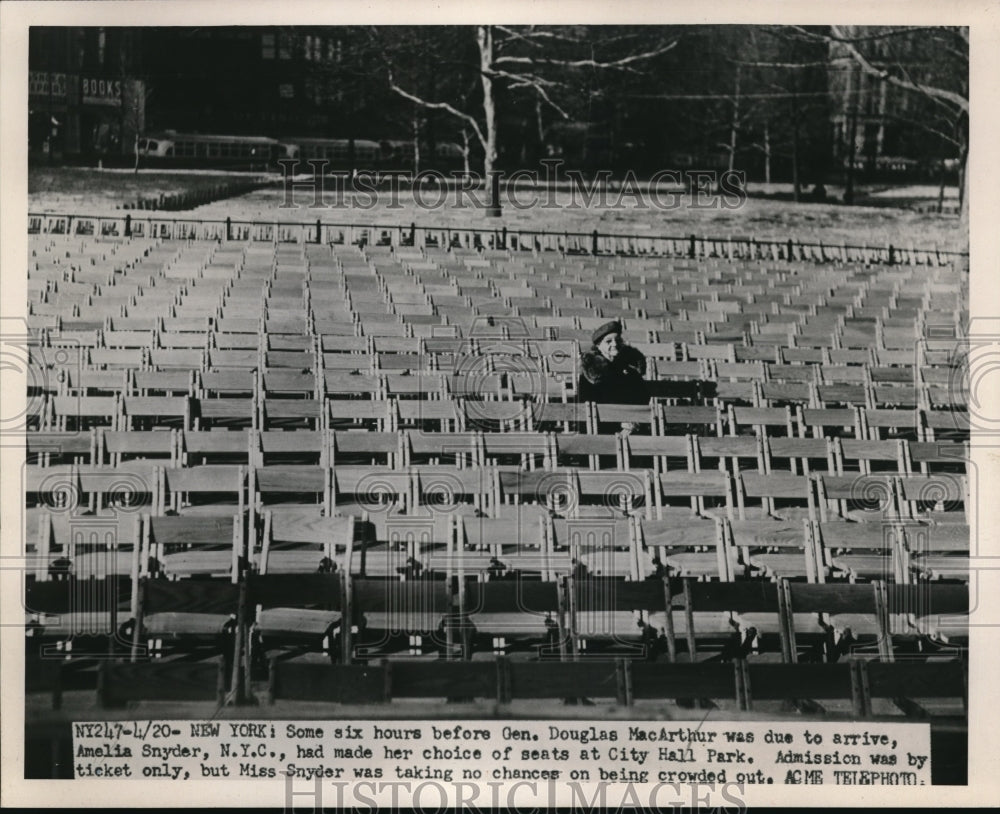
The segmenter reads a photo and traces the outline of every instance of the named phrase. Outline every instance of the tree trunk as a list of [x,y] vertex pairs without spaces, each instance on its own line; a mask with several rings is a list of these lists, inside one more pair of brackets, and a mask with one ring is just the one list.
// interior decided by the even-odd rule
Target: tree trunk
[[792,120],[791,124],[792,128],[792,163],[793,197],[794,202],[798,203],[800,200],[801,189],[800,185],[799,148],[799,127],[800,123],[799,106],[799,101],[797,95],[797,85],[793,87],[791,103],[792,107]]
[[797,204],[800,200],[799,153],[799,132],[797,116],[793,121],[792,126],[792,169],[793,199]]
[[137,131],[134,138],[134,165],[133,172],[136,176],[138,173],[140,157],[139,148],[139,135]]
[[961,238],[961,250],[969,251],[969,232],[970,218],[967,169],[968,165],[969,148],[966,144],[961,151],[961,160],[959,169],[958,186]]
[[481,78],[483,89],[483,102],[486,142],[484,146],[484,170],[485,182],[489,191],[489,202],[487,210],[487,217],[498,217],[502,214],[498,187],[493,176],[497,153],[496,113],[493,83],[491,76],[493,57],[493,34],[491,26],[478,26],[477,31],[477,42],[479,47],[481,66]]
[[414,176],[419,175],[420,171],[420,134],[419,117],[414,116],[412,123],[414,155],[414,164],[413,168]]
[[853,204],[854,198],[855,165],[856,155],[858,107],[858,94],[859,90],[853,87],[854,76],[860,85],[860,76],[852,73],[851,80],[848,86],[848,91],[851,95],[851,106],[849,118],[847,153],[848,162],[844,196],[844,204]]
[[733,100],[733,106],[730,135],[728,169],[731,173],[735,167],[735,158],[737,146],[737,133],[739,124],[740,106],[740,71],[738,66],[735,77],[735,94]]
[[771,153],[769,129],[769,122],[765,121],[764,126],[764,146],[765,168],[765,181],[769,186],[771,182]]
[[470,146],[469,131],[467,127],[463,126],[461,131],[462,135],[462,143],[463,171],[466,176],[469,176],[470,172],[470,161],[469,163]]
[[944,197],[946,182],[946,175],[944,162],[942,159],[939,171],[939,185],[937,205],[937,214],[943,214]]

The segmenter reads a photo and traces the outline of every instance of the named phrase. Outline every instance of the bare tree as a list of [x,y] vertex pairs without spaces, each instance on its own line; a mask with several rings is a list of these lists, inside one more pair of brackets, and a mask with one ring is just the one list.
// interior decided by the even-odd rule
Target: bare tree
[[968,231],[968,197],[965,193],[966,169],[969,149],[968,128],[969,104],[969,36],[967,27],[877,27],[831,26],[827,32],[793,27],[800,37],[816,40],[817,38],[829,44],[831,59],[846,58],[862,73],[885,85],[898,89],[920,101],[908,119],[909,124],[930,133],[957,149],[959,161],[959,186],[961,221],[967,237]]
[[[564,120],[572,119],[573,99],[567,97],[572,77],[583,71],[638,72],[638,67],[677,46],[678,36],[665,36],[661,28],[637,30],[631,36],[618,30],[602,31],[602,37],[583,27],[526,27],[479,25],[474,30],[475,62],[480,88],[475,96],[430,98],[406,81],[395,67],[392,49],[384,49],[388,86],[395,94],[428,111],[438,111],[457,119],[465,135],[473,135],[483,153],[483,173],[491,190],[488,215],[499,216],[498,176],[494,173],[498,156],[498,99],[501,94],[528,93],[534,98],[538,119],[543,108]],[[374,38],[386,36],[376,28]]]

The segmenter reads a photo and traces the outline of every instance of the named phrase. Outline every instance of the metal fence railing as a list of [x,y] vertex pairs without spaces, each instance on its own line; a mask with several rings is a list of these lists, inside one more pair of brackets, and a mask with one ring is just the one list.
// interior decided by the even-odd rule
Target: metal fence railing
[[455,248],[592,255],[626,255],[680,257],[695,259],[761,260],[892,265],[945,265],[968,262],[968,252],[923,247],[814,242],[791,239],[780,241],[747,237],[679,236],[533,230],[519,228],[401,224],[301,222],[175,217],[124,214],[112,216],[77,214],[28,213],[28,234],[53,234],[106,237],[144,237],[195,240],[225,240],[431,248]]

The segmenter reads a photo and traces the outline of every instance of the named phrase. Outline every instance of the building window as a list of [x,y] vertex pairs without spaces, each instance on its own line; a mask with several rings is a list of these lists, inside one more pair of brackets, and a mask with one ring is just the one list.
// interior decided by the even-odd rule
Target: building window
[[294,85],[290,83],[284,83],[279,85],[279,96],[284,99],[290,99],[294,98]]
[[310,35],[305,35],[304,40],[304,58],[309,61],[313,61],[313,37]]
[[278,39],[278,57],[282,60],[287,60],[291,59],[290,38],[284,34],[279,34]]
[[326,101],[326,96],[324,84],[322,80],[310,80],[307,92],[316,106],[322,105]]
[[273,34],[263,34],[261,38],[262,59],[275,59],[275,38]]

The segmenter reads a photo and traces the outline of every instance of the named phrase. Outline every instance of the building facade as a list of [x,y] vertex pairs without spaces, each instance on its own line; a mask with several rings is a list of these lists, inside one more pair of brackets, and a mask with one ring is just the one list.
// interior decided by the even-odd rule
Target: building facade
[[119,28],[87,28],[33,27],[29,35],[29,155],[34,160],[55,160],[75,156],[91,160],[112,159],[133,153],[135,136],[145,128],[145,83],[138,77],[137,36],[136,30]]

